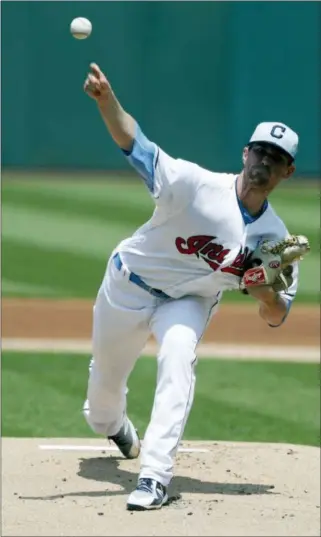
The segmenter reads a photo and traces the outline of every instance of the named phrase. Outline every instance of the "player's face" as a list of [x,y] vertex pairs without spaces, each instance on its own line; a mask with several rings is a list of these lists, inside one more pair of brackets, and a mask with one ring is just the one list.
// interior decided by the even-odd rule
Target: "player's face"
[[286,179],[294,172],[295,168],[287,156],[287,155],[271,144],[255,143],[244,149],[243,155],[244,169],[244,177],[245,183],[253,188],[256,188],[267,191],[271,191],[282,179]]

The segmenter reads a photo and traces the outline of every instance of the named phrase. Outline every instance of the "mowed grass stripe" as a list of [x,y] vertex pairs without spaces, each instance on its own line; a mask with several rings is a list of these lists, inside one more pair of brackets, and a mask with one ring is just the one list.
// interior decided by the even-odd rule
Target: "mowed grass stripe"
[[[47,296],[40,291],[39,286],[44,286],[53,290],[56,298],[71,298],[75,297],[91,298],[95,297],[104,274],[106,266],[106,259],[93,257],[82,254],[51,249],[33,245],[24,240],[16,241],[2,238],[2,278],[13,281],[36,286],[30,296]],[[35,292],[37,287],[39,291]],[[15,294],[11,291],[11,295]]]
[[[238,407],[253,410],[253,402],[252,398],[253,386],[258,380],[258,376],[264,376],[264,391],[255,390],[255,406],[260,407],[260,415],[275,418],[280,418],[280,406],[282,410],[282,419],[286,418],[292,421],[305,421],[310,426],[317,426],[316,415],[306,415],[306,409],[304,405],[298,405],[293,413],[291,392],[294,388],[297,397],[304,399],[306,406],[313,405],[315,394],[312,394],[310,388],[316,380],[314,368],[304,368],[305,364],[295,363],[288,368],[288,363],[277,363],[277,367],[269,362],[257,362],[252,369],[247,363],[244,367],[237,367],[237,377],[233,379],[236,368],[235,361],[228,364],[220,362],[215,366],[217,380],[215,384],[216,392],[213,396],[225,403],[231,403]],[[207,372],[202,381],[200,391],[206,395],[211,392],[213,367],[211,363],[204,365],[203,372]],[[269,392],[269,401],[265,398]],[[275,376],[277,372],[278,378],[277,383]],[[278,382],[281,376],[283,382]],[[225,373],[227,377],[227,382],[224,377]],[[281,392],[280,385],[284,388]]]
[[282,202],[284,206],[289,205],[293,202],[300,200],[304,203],[315,203],[316,198],[319,194],[319,188],[320,184],[316,181],[314,185],[310,182],[306,182],[303,180],[298,182],[294,182],[290,180],[280,185],[271,193],[270,198],[273,203],[278,200]]
[[[262,407],[256,406],[249,407],[240,405],[231,401],[222,401],[219,396],[208,398],[201,395],[197,406],[192,410],[191,417],[191,421],[187,424],[186,433],[187,437],[192,439],[201,440],[197,428],[197,421],[207,421],[207,426],[211,431],[212,439],[220,439],[223,434],[223,440],[232,441],[277,442],[300,444],[317,445],[318,438],[317,429],[305,422],[297,422],[286,414],[279,407],[279,414],[275,416],[262,412]],[[212,407],[211,411],[204,410],[208,404]]]
[[[18,185],[11,185],[5,184],[3,191],[3,203],[5,207],[13,209],[18,208],[33,211],[46,212],[57,218],[57,215],[71,217],[75,216],[87,221],[91,219],[99,223],[103,222],[105,226],[110,226],[114,223],[118,226],[126,226],[133,231],[151,217],[154,206],[151,200],[145,191],[144,184],[139,188],[131,189],[129,193],[120,185],[106,185],[104,193],[99,195],[101,188],[97,193],[94,185],[80,196],[76,181],[73,189],[66,192],[64,188],[58,188],[51,184],[42,184],[40,188],[30,188],[28,184]],[[92,199],[88,192],[92,192],[96,195]]]
[[119,241],[132,233],[132,227],[120,221],[112,225],[107,219],[105,223],[82,215],[75,216],[52,213],[41,208],[18,207],[7,204],[2,207],[2,226],[4,238],[27,242],[32,245],[44,248],[52,248],[62,252],[80,254],[101,258],[106,258]]
[[[185,432],[185,439],[282,442],[319,445],[320,415],[319,364],[294,364],[273,362],[245,362],[216,360],[200,361],[197,366],[197,378],[195,402]],[[72,437],[93,436],[82,418],[82,406],[86,393],[89,357],[81,355],[71,361],[66,355],[16,353],[4,352],[2,359],[2,377],[3,391],[2,395],[3,415],[2,431],[4,436]],[[143,435],[149,420],[156,379],[156,359],[140,358],[129,381],[128,409],[131,417]]]
[[[91,178],[71,181],[56,180],[20,181],[3,181],[3,202],[13,202],[17,204],[27,204],[33,206],[45,206],[52,210],[76,214],[80,213],[94,215],[98,218],[118,219],[120,214],[125,219],[128,212],[127,220],[136,226],[149,218],[153,207],[153,203],[142,181],[135,176],[132,181],[106,177],[106,180],[99,180]],[[317,189],[307,187],[303,186],[280,188],[271,194],[271,201],[274,208],[288,226],[294,228],[294,233],[299,233],[299,229],[316,233],[320,226],[320,216],[319,195]]]
[[106,174],[106,177],[97,178],[94,174],[90,176],[79,175],[75,174],[73,179],[70,179],[68,175],[65,178],[63,173],[59,174],[47,175],[37,179],[32,179],[28,178],[21,180],[12,177],[8,178],[8,174],[4,173],[2,177],[2,184],[5,195],[12,195],[19,190],[44,193],[73,199],[96,201],[132,200],[134,204],[148,203],[152,206],[152,201],[147,189],[144,185],[143,181],[136,173],[131,177],[127,177]]
[[63,294],[63,291],[61,289],[57,289],[53,286],[49,287],[49,286],[27,283],[25,282],[13,281],[2,277],[1,282],[1,287],[2,293],[6,296],[17,296],[18,293],[22,297],[30,297],[39,296],[51,298],[55,298],[57,294]]
[[319,255],[320,231],[320,195],[318,189],[301,186],[300,188],[285,188],[277,189],[270,197],[273,208],[282,219],[290,232],[294,234],[304,234],[308,236],[311,245],[312,251],[318,258],[318,262],[320,265]]

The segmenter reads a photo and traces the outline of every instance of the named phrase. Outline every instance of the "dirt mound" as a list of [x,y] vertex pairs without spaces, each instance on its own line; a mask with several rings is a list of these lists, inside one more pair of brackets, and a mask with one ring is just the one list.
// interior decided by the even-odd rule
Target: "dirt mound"
[[[150,536],[173,535],[236,536],[272,535],[285,536],[318,536],[320,528],[320,454],[317,448],[292,445],[192,442],[182,443],[184,449],[196,449],[200,452],[181,451],[177,457],[175,475],[170,491],[173,500],[159,512],[129,512],[125,510],[126,496],[135,486],[139,462],[123,460],[116,452],[106,451],[107,441],[80,439],[14,439],[4,438],[2,442],[3,468],[3,536],[18,536],[89,536],[111,535],[132,536],[137,535]],[[67,450],[57,449],[41,450],[39,445],[70,445]]]

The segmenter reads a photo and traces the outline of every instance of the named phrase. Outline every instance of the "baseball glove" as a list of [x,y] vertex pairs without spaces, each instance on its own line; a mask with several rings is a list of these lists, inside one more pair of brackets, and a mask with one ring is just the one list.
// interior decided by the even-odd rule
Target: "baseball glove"
[[276,292],[285,291],[290,287],[293,282],[293,267],[292,263],[302,260],[305,255],[310,251],[310,247],[308,239],[304,236],[300,235],[292,235],[279,241],[264,240],[260,242],[248,260],[243,276],[240,283],[240,289],[244,294],[248,294],[248,287],[270,285]]

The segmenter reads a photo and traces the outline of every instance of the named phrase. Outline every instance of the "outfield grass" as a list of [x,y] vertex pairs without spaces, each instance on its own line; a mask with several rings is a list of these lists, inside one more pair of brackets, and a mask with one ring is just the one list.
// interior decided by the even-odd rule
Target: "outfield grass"
[[[228,361],[227,360],[200,360],[197,369],[197,381],[195,402],[185,432],[185,439],[272,442],[285,442],[301,444],[320,445],[320,407],[319,368],[318,364]],[[87,384],[88,359],[85,355],[76,356],[52,354],[36,354],[3,352],[2,361],[2,436],[23,437],[86,437],[93,436],[84,421],[81,410]],[[142,435],[149,419],[153,397],[156,375],[156,359],[140,358],[129,382],[129,413]]]
[[[2,296],[78,297],[91,298],[95,296],[105,269],[107,259],[112,250],[120,240],[128,236],[151,216],[153,203],[144,185],[134,178],[130,181],[113,178],[95,180],[90,176],[72,180],[60,176],[35,180],[18,180],[13,176],[4,176],[2,186]],[[297,301],[318,303],[320,275],[319,240],[320,216],[318,189],[295,183],[291,188],[280,188],[272,196],[271,201],[278,214],[283,218],[290,231],[307,235],[311,241],[312,251],[301,266],[300,285]],[[232,292],[223,297],[225,301],[247,300],[240,293]]]

